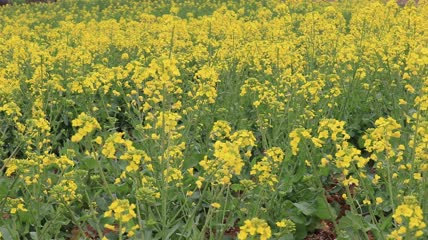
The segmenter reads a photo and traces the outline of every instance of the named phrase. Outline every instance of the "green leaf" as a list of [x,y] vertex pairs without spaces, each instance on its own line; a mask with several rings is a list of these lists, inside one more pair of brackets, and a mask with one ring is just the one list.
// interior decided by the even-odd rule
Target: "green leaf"
[[108,204],[106,198],[101,196],[102,197],[98,197],[95,199],[95,203],[96,202],[98,207],[102,210],[104,211],[104,210],[108,209],[109,202]]
[[38,240],[38,236],[36,232],[30,232],[31,239],[36,240]]
[[232,184],[231,187],[232,190],[236,192],[239,191],[244,190],[244,187],[240,184]]
[[281,237],[279,240],[294,240],[295,239],[293,235],[294,234],[288,233],[290,234],[287,234]]
[[176,233],[177,229],[178,229],[184,224],[181,222],[179,222],[172,227],[168,229],[166,239],[170,239],[173,234]]
[[0,179],[0,199],[3,199],[7,194],[9,190],[9,185],[7,179],[1,178]]
[[384,221],[380,224],[380,228],[381,230],[385,230],[391,227],[392,225],[392,215],[387,216],[389,217],[384,218]]
[[309,216],[313,214],[316,210],[313,205],[307,202],[301,202],[297,203],[293,203],[293,205],[301,211],[304,215]]
[[303,224],[296,224],[296,230],[294,234],[295,235],[295,239],[304,239],[307,235],[308,230],[306,226]]
[[318,196],[316,200],[317,206],[316,210],[315,215],[321,219],[331,220],[335,220],[337,217],[336,211],[335,210],[331,205],[327,203],[325,199],[323,199],[323,196]]
[[183,168],[186,169],[197,166],[202,159],[204,159],[204,154],[195,153],[186,158],[185,159]]
[[4,227],[0,227],[0,231],[2,235],[2,239],[7,240],[13,240],[12,234],[8,229]]
[[295,183],[297,182],[301,182],[303,177],[307,172],[307,167],[302,164],[299,166],[298,167],[296,171],[293,175],[292,181]]
[[81,162],[85,165],[87,170],[93,169],[97,168],[98,164],[97,165],[97,160],[91,157],[86,157],[82,159]]
[[346,228],[354,230],[360,230],[364,229],[364,227],[363,218],[359,215],[353,214],[352,212],[348,211],[345,216],[342,217],[339,221],[339,225],[340,229],[346,229]]

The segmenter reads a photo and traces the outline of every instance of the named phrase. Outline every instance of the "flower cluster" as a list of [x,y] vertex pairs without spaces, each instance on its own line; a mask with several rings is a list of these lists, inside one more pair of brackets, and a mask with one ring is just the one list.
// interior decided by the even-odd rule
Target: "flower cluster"
[[290,143],[291,149],[293,155],[297,155],[299,151],[299,144],[302,138],[305,139],[310,139],[311,137],[311,131],[307,129],[303,128],[295,128],[289,135],[290,139]]
[[274,184],[278,183],[278,179],[277,175],[284,157],[284,153],[279,147],[274,147],[266,150],[266,156],[264,157],[251,168],[250,175],[255,175],[258,179],[258,183],[262,185],[267,184],[272,189],[274,189]]
[[218,139],[213,146],[214,147],[213,160],[209,160],[207,155],[198,164],[206,171],[208,175],[212,175],[214,178],[216,183],[225,184],[230,184],[230,181],[233,175],[240,175],[245,163],[240,153],[245,150],[245,157],[251,157],[251,149],[255,144],[255,138],[253,132],[246,130],[239,130],[231,133],[231,127],[228,122],[220,120],[220,121],[215,122],[212,130],[209,136],[213,139]]
[[134,205],[136,204],[130,204],[128,200],[126,199],[120,200],[122,199],[115,199],[110,205],[108,209],[110,209],[109,210],[105,212],[104,216],[107,217],[112,217],[117,221],[125,223],[130,221],[131,220],[136,217],[136,214],[134,210],[136,206]]
[[284,219],[276,223],[276,226],[281,229],[282,233],[282,234],[287,233],[294,233],[296,230],[296,224],[292,221],[288,219]]
[[[401,135],[400,131],[401,126],[396,121],[396,120],[390,117],[386,118],[382,117],[375,121],[376,129],[368,129],[367,134],[363,137],[364,145],[369,152],[376,152],[374,153],[386,152],[388,157],[394,157],[395,153],[391,144],[391,139],[395,138],[399,138]],[[370,157],[375,160],[378,159],[373,155]]]
[[86,113],[82,112],[78,117],[72,121],[72,126],[75,127],[79,127],[79,128],[76,134],[71,137],[71,141],[75,142],[79,142],[86,136],[92,132],[97,129],[101,129],[101,127],[97,120],[93,117],[86,115]]
[[252,219],[244,221],[244,225],[240,227],[240,231],[238,235],[238,239],[243,240],[248,239],[249,236],[258,236],[260,240],[265,240],[269,239],[272,235],[271,229],[269,225],[267,224],[265,220],[257,218],[252,218]]
[[415,239],[422,237],[427,226],[423,218],[423,212],[415,196],[406,196],[403,203],[396,208],[392,217],[398,225],[398,229],[394,230],[389,236],[390,239],[404,239],[405,236],[411,236]]
[[6,207],[9,208],[9,212],[12,214],[16,214],[19,212],[28,212],[28,209],[25,208],[24,201],[22,198],[17,198],[15,199],[11,198],[7,198],[6,201]]
[[[112,202],[108,208],[108,210],[104,213],[104,217],[111,218],[118,222],[121,227],[119,230],[121,234],[128,232],[128,236],[131,237],[135,234],[135,230],[139,228],[139,225],[132,225],[132,219],[133,221],[137,216],[134,210],[137,206],[134,204],[130,204],[127,199],[117,199]],[[105,224],[106,228],[114,231],[117,228],[113,225],[109,224]],[[131,224],[126,224],[130,222]]]
[[71,204],[74,200],[79,200],[82,196],[75,192],[79,189],[78,188],[77,184],[72,180],[65,179],[58,183],[60,184],[54,186],[50,191],[52,198],[61,203],[67,204],[67,205]]

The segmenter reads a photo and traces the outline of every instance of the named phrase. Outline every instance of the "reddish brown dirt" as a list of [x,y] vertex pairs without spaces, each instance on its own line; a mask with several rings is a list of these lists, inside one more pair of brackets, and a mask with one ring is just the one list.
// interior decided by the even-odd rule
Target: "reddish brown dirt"
[[322,223],[322,229],[318,229],[313,233],[307,236],[306,236],[305,240],[332,240],[336,239],[336,235],[334,231],[334,226],[332,222],[323,220]]

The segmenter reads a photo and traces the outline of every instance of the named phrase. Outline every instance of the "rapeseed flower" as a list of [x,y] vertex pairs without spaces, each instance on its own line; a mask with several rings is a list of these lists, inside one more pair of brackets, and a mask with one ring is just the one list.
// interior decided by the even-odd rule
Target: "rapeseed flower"
[[240,231],[238,235],[238,239],[243,240],[250,238],[250,239],[254,236],[259,236],[259,239],[264,240],[265,240],[269,239],[272,235],[271,229],[269,225],[267,224],[265,220],[257,218],[252,218],[252,219],[244,221],[244,225],[240,227]]
[[400,227],[390,233],[389,238],[395,238],[402,239],[410,233],[416,238],[423,236],[423,231],[427,226],[423,218],[423,212],[415,196],[405,196],[403,203],[398,206],[395,210],[392,216],[396,223],[400,225]]
[[126,199],[117,199],[112,202],[108,208],[108,209],[104,214],[105,217],[112,217],[117,221],[121,222],[122,223],[126,223],[130,221],[135,218],[136,218],[136,214],[134,210],[136,208],[135,204],[130,204],[128,200]]

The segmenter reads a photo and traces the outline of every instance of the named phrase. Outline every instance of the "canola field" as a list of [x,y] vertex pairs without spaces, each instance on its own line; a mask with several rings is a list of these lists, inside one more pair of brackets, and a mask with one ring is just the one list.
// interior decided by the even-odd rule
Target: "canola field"
[[428,1],[410,1],[402,7],[394,1],[343,0],[339,1],[282,0],[211,1],[59,0],[55,3],[16,3],[0,7],[0,239],[113,239],[282,239],[356,239],[409,239],[428,239]]

